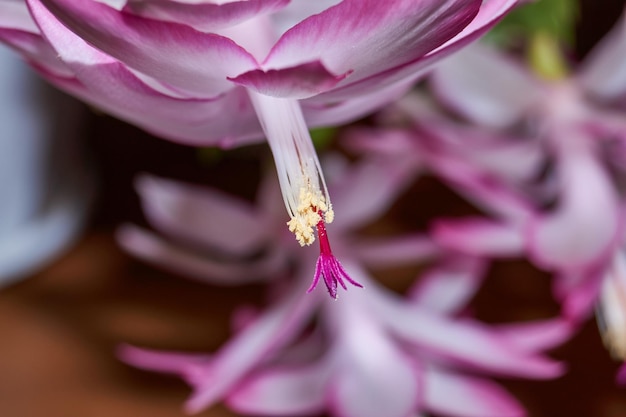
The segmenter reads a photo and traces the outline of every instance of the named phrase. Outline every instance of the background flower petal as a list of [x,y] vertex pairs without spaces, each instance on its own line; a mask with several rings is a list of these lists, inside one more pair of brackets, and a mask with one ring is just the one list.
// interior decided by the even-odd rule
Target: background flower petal
[[528,241],[529,255],[533,261],[545,268],[567,270],[592,267],[607,257],[616,243],[622,227],[621,211],[617,194],[608,173],[597,158],[586,137],[581,137],[580,132],[560,130],[558,134],[567,138],[559,148],[557,166],[561,194],[556,208],[553,212],[537,215],[530,221],[526,234]]
[[445,248],[455,251],[476,256],[495,257],[512,257],[524,255],[525,243],[522,231],[516,224],[503,223],[483,218],[464,218],[459,220],[447,219],[436,220],[430,227],[430,234],[435,242]]
[[368,291],[376,291],[379,295],[370,299],[371,307],[394,335],[406,343],[414,346],[418,351],[425,352],[451,361],[459,366],[465,365],[472,369],[481,370],[503,375],[510,375],[539,378],[551,378],[560,375],[563,371],[562,365],[547,358],[530,354],[492,332],[489,327],[478,322],[466,320],[462,322],[436,315],[415,305],[409,306],[404,305],[390,295],[383,295],[373,282],[364,282],[363,276],[358,275]]
[[602,100],[614,100],[620,98],[626,98],[626,59],[623,58],[626,56],[626,12],[617,22],[615,26],[590,53],[583,63],[578,76],[582,85],[595,96]]
[[119,228],[116,234],[117,241],[123,249],[142,260],[149,263],[189,278],[212,284],[229,286],[240,285],[274,278],[285,265],[285,259],[279,252],[273,251],[259,260],[250,261],[232,260],[226,261],[217,256],[213,258],[199,254],[197,250],[187,249],[180,245],[174,244],[148,231],[134,226],[127,225]]
[[484,259],[456,256],[452,259],[442,262],[422,275],[420,279],[409,289],[409,297],[420,306],[442,314],[455,314],[464,308],[478,290],[486,272],[487,263]]
[[425,373],[426,388],[424,398],[427,409],[438,414],[459,417],[521,417],[526,415],[525,411],[516,399],[498,385],[488,380],[431,369],[427,369]]
[[307,366],[279,369],[272,368],[268,370],[251,374],[229,394],[226,400],[227,404],[234,410],[240,413],[268,416],[268,417],[279,416],[293,417],[299,415],[311,415],[324,412],[325,406],[327,383],[331,369],[325,363],[317,363]]
[[402,350],[387,336],[371,311],[366,311],[368,295],[351,292],[343,295],[342,305],[331,305],[327,312],[332,316],[340,316],[335,351],[337,356],[332,379],[329,388],[329,406],[338,417],[405,417],[418,408],[421,386],[418,372],[413,367],[411,362]]
[[511,126],[519,120],[530,107],[538,101],[543,88],[527,71],[521,63],[517,63],[492,49],[477,43],[457,52],[437,66],[430,79],[434,92],[443,103],[471,121],[480,125],[499,127]]
[[261,249],[272,236],[271,227],[256,212],[251,204],[214,189],[143,175],[136,179],[136,188],[141,198],[143,210],[151,224],[159,230],[184,242],[192,243],[209,250],[217,250],[236,255],[249,255]]
[[223,397],[231,389],[241,382],[243,377],[262,361],[270,353],[294,339],[302,328],[307,324],[311,310],[318,301],[315,295],[303,296],[309,283],[305,280],[306,286],[296,285],[291,291],[286,298],[276,303],[253,323],[232,338],[214,355],[210,365],[203,370],[205,377],[196,379],[194,386],[194,393],[188,400],[185,407],[188,412],[197,412],[209,406]]

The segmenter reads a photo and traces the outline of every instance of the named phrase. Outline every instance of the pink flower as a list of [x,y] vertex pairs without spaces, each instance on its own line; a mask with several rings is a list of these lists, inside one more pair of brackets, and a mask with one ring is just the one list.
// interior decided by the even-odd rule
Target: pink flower
[[413,125],[410,129],[388,131],[386,140],[375,140],[382,132],[368,133],[374,139],[357,138],[354,146],[395,155],[420,154],[418,162],[452,185],[458,193],[492,217],[436,221],[432,227],[433,238],[446,248],[477,256],[497,257],[526,256],[536,265],[557,275],[554,292],[564,303],[565,314],[573,318],[584,317],[589,313],[598,293],[605,270],[623,239],[623,199],[619,184],[624,178],[623,152],[626,136],[624,66],[626,62],[626,18],[618,25],[581,65],[577,74],[558,80],[545,80],[534,75],[514,58],[482,45],[471,46],[440,65],[432,76],[433,90],[443,103],[474,124],[454,123],[438,114],[426,114],[415,99],[408,99],[400,106]]
[[334,219],[333,208],[307,127],[348,122],[372,111],[404,93],[430,65],[482,35],[514,5],[517,0],[398,0],[383,2],[375,0],[316,0],[256,0],[220,2],[198,2],[130,0],[113,5],[91,0],[27,0],[28,12],[21,2],[1,2],[0,38],[24,54],[50,82],[103,110],[164,137],[195,145],[234,146],[258,140],[265,134],[273,153],[284,200],[290,219],[287,225],[302,245],[312,244],[319,221],[329,223]]
[[[412,167],[371,160],[346,168],[340,162],[325,166],[329,172],[338,173],[339,181],[329,184],[336,196],[335,251],[341,254],[344,269],[368,290],[342,293],[340,303],[316,293],[302,297],[308,286],[308,271],[314,259],[288,236],[275,232],[282,229],[275,199],[261,199],[255,208],[211,190],[145,177],[138,183],[146,214],[154,227],[171,238],[166,240],[130,225],[120,231],[119,239],[125,248],[143,259],[208,282],[239,283],[254,277],[264,280],[271,278],[275,291],[268,309],[252,313],[243,309],[233,317],[235,333],[216,353],[201,355],[152,351],[124,345],[119,352],[124,361],[140,368],[179,375],[195,390],[185,406],[188,412],[197,412],[223,399],[233,410],[251,415],[292,416],[317,414],[329,409],[332,415],[343,417],[406,417],[429,411],[454,416],[497,417],[525,415],[522,408],[504,389],[478,374],[540,378],[550,378],[561,374],[562,366],[544,357],[540,352],[561,342],[571,331],[569,324],[560,320],[490,327],[460,314],[480,283],[487,263],[477,258],[457,255],[449,257],[424,236],[415,234],[367,240],[354,231],[384,213],[411,178]],[[428,261],[436,263],[404,298],[377,284],[368,271],[368,267],[399,266]],[[230,226],[242,232],[251,224],[249,241],[215,233],[216,229]],[[270,249],[260,257],[249,258],[261,248]],[[211,255],[219,250],[221,262]],[[278,191],[264,188],[263,195]],[[370,193],[373,184],[380,193]]]

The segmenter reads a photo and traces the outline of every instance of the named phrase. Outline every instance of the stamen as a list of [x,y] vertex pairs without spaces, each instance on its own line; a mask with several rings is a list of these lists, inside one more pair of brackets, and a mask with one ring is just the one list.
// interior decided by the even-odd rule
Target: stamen
[[316,225],[320,247],[320,254],[316,263],[316,267],[313,281],[310,287],[307,291],[309,293],[314,290],[319,281],[321,275],[331,297],[338,298],[337,287],[338,283],[344,290],[348,290],[343,278],[354,286],[362,288],[361,284],[353,280],[347,273],[340,263],[335,257],[332,252],[328,238],[324,222],[320,220]]
[[359,283],[351,279],[340,263],[332,253],[324,224],[333,222],[334,214],[321,168],[298,102],[294,100],[270,97],[248,90],[252,102],[266,136],[274,157],[284,203],[291,218],[287,223],[288,227],[302,246],[309,245],[314,242],[316,229],[320,244],[320,251],[312,284],[307,292],[312,292],[322,276],[332,298],[337,298],[337,285],[347,289],[344,279],[356,287],[363,287]]
[[[299,203],[295,214],[287,224],[290,231],[295,234],[297,240],[302,246],[309,245],[315,240],[313,227],[319,223],[324,221],[330,223],[334,216],[333,210],[327,206],[324,197],[316,194],[309,189],[301,188],[298,199]],[[323,219],[320,210],[324,215]]]

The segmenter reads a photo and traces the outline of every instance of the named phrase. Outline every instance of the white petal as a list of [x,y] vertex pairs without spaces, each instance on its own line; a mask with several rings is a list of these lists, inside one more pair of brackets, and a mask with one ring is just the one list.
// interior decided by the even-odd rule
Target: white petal
[[428,353],[445,359],[459,366],[465,365],[470,368],[505,375],[511,375],[540,378],[550,378],[560,375],[563,370],[560,364],[538,355],[532,355],[497,334],[484,324],[470,320],[460,321],[433,314],[428,310],[420,308],[416,305],[407,305],[393,295],[385,293],[375,283],[364,280],[363,275],[358,275],[365,287],[372,295],[368,298],[369,306],[379,319],[384,322],[390,331],[409,345],[417,352]]
[[142,199],[143,208],[146,215],[155,228],[180,239],[212,249],[240,255],[248,255],[262,247],[269,235],[267,223],[254,211],[252,206],[238,199],[215,190],[164,179],[143,175],[136,180],[136,187]]
[[435,91],[445,103],[469,119],[479,124],[497,127],[505,127],[515,123],[536,102],[541,91],[540,84],[531,78],[522,65],[507,59],[501,54],[481,44],[475,44],[455,54],[440,64],[434,72],[432,78]]
[[330,405],[335,414],[341,417],[405,417],[418,408],[420,384],[419,376],[404,352],[399,349],[395,342],[380,326],[375,315],[371,314],[366,303],[367,295],[351,292],[344,295],[342,299],[328,306],[328,316],[338,322],[336,340],[338,344],[334,375],[330,391]]
[[586,59],[579,75],[581,83],[584,87],[598,98],[606,100],[611,100],[620,97],[626,97],[626,14],[623,14],[614,27],[592,51]]
[[261,259],[247,263],[241,260],[231,261],[221,261],[199,253],[174,244],[138,227],[127,225],[118,229],[116,236],[119,244],[131,254],[147,262],[185,276],[205,282],[222,285],[238,285],[265,280],[274,277],[280,269],[285,266],[285,259],[279,251],[272,251]]
[[277,349],[296,338],[303,327],[308,323],[311,312],[319,300],[314,294],[305,295],[308,279],[303,284],[296,286],[286,298],[277,303],[269,310],[231,339],[217,352],[213,355],[211,365],[200,372],[199,377],[195,379],[194,393],[186,404],[186,411],[191,412],[197,412],[209,406],[219,400],[234,387],[250,372],[260,365],[265,358]]
[[246,414],[273,416],[283,416],[292,417],[298,415],[320,414],[325,408],[325,394],[330,370],[325,363],[318,363],[304,367],[281,369],[272,369],[251,375],[228,396],[227,403],[235,411]]
[[561,194],[556,211],[547,214],[536,216],[531,222],[527,233],[528,247],[532,259],[544,268],[566,270],[581,268],[588,268],[604,260],[610,253],[617,241],[622,225],[620,208],[617,194],[609,174],[594,154],[588,139],[571,130],[558,133],[566,138],[560,146],[557,163]]
[[413,265],[429,261],[435,258],[439,254],[440,249],[432,240],[425,236],[420,234],[388,238],[368,239],[361,238],[351,243],[350,250],[351,256],[357,257],[362,264],[372,267],[391,267],[405,265]]
[[451,373],[430,369],[425,372],[426,387],[425,394],[425,404],[427,408],[435,413],[458,417],[521,417],[526,415],[524,409],[512,396],[499,386],[489,380],[466,376],[456,375]]
[[487,262],[477,258],[465,258],[455,256],[454,260],[439,265],[427,272],[410,291],[410,297],[420,306],[435,312],[446,314],[452,314],[464,308],[479,288],[486,271]]
[[376,160],[365,161],[351,168],[341,181],[333,183],[332,189],[333,197],[333,203],[337,218],[336,227],[347,229],[365,225],[376,219],[387,211],[395,199],[408,185],[413,176],[412,161],[396,159],[393,164]]
[[481,218],[466,218],[458,220],[450,220],[444,219],[434,222],[431,228],[431,234],[435,242],[448,249],[476,256],[501,257],[510,257],[519,256],[524,253],[525,245],[524,237],[520,226],[515,224],[497,222]]

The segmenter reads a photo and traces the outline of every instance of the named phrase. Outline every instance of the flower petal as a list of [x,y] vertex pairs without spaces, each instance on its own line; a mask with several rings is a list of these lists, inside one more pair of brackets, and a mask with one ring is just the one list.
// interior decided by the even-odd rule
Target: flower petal
[[141,198],[143,210],[151,224],[159,230],[177,238],[210,249],[218,249],[229,254],[248,255],[262,248],[272,236],[271,224],[267,224],[254,210],[253,206],[217,190],[144,175],[136,179],[136,188]]
[[121,247],[133,255],[147,262],[193,279],[209,283],[223,285],[241,285],[273,278],[284,265],[285,259],[276,249],[259,260],[248,262],[238,260],[234,261],[226,261],[218,259],[213,259],[202,255],[193,250],[188,250],[183,247],[175,245],[145,230],[130,225],[126,225],[117,230],[116,238]]
[[367,94],[359,94],[354,97],[339,101],[334,100],[328,101],[321,99],[317,96],[307,99],[301,101],[301,106],[308,126],[313,127],[338,125],[348,123],[373,112],[382,106],[399,98],[407,92],[411,87],[413,83],[398,83],[389,87]]
[[527,415],[518,401],[498,385],[488,380],[474,377],[458,375],[443,371],[428,369],[425,373],[426,388],[424,398],[427,409],[438,414],[460,417],[521,417]]
[[339,75],[335,75],[327,70],[320,61],[313,61],[286,68],[265,70],[258,69],[250,71],[229,79],[235,83],[256,91],[261,94],[277,97],[299,99],[309,97],[315,95],[332,88],[349,74],[349,72]]
[[610,254],[616,243],[622,227],[621,214],[617,195],[609,175],[596,157],[589,140],[578,132],[570,131],[559,131],[563,138],[557,156],[557,167],[561,191],[560,199],[556,211],[546,214],[538,214],[531,219],[527,230],[528,248],[531,258],[542,267],[552,269],[570,270],[578,268],[588,268],[606,259]]
[[[194,379],[194,393],[186,404],[186,411],[191,412],[197,412],[209,406],[220,399],[241,380],[248,373],[272,352],[295,338],[303,327],[307,324],[311,311],[319,300],[315,295],[305,296],[306,286],[297,285],[285,299],[275,304],[254,322],[228,341],[214,356],[209,366],[197,369],[197,375]],[[308,278],[300,281],[308,286]]]
[[[93,90],[89,89],[76,78],[66,78],[43,72],[40,75],[53,85],[104,112],[136,125],[155,135],[178,142],[195,146],[219,146],[223,148],[229,148],[257,142],[263,138],[261,128],[247,100],[247,94],[237,89],[215,100],[200,101],[176,100],[152,90],[117,63],[110,66],[90,67],[94,72],[89,77],[108,79],[113,76],[114,84],[103,83]],[[225,108],[229,108],[233,111],[242,109],[241,119],[217,117],[217,114],[223,114]],[[122,68],[123,75],[115,74]]]
[[417,304],[434,312],[445,314],[454,314],[464,308],[477,291],[485,275],[487,263],[483,259],[458,257],[439,265],[425,273],[419,281],[409,290],[409,297]]
[[117,350],[117,355],[120,360],[134,367],[145,370],[170,374],[175,374],[184,377],[188,369],[195,366],[201,365],[210,361],[210,355],[204,354],[193,354],[174,352],[165,352],[148,349],[140,348],[130,345],[120,345]]
[[556,347],[565,342],[568,338],[572,336],[576,326],[569,320],[560,317],[554,319],[504,325],[500,325],[494,330],[502,337],[506,337],[508,341],[514,343],[517,347],[529,352],[536,352]]
[[31,17],[25,2],[21,1],[0,1],[0,28],[17,29],[29,33],[38,34],[39,30]]
[[229,394],[226,400],[227,404],[238,413],[271,416],[286,416],[291,417],[300,415],[320,414],[325,408],[325,396],[330,369],[326,363],[316,363],[311,365],[296,368],[274,369],[252,374],[248,377]]
[[58,76],[67,77],[72,77],[72,71],[58,59],[58,54],[54,50],[41,35],[38,28],[30,15],[25,2],[19,1],[0,1],[0,40],[8,45],[23,55],[30,62],[41,68]]
[[448,249],[475,256],[500,257],[514,257],[524,254],[525,243],[522,231],[519,227],[513,224],[496,222],[482,218],[465,218],[460,220],[444,219],[435,221],[431,226],[430,233],[434,241],[438,244]]
[[217,3],[210,1],[196,1],[192,2],[171,0],[128,0],[124,10],[143,17],[159,20],[185,24],[202,31],[213,31],[218,29],[235,25],[249,19],[278,11],[287,5],[291,0],[247,0],[231,1],[223,3]]
[[[452,155],[422,147],[422,156],[433,171],[452,186],[457,192],[465,197],[476,206],[499,217],[517,222],[524,220],[529,216],[532,210],[532,204],[526,197],[513,186],[503,181],[499,176],[489,175],[459,155]],[[425,131],[419,133],[426,133],[425,137],[418,136],[417,139],[425,139],[440,140],[440,137],[436,135],[431,138]]]
[[480,1],[472,0],[422,0],[418,1],[398,0],[383,2],[372,0],[346,0],[304,20],[285,33],[272,49],[263,65],[269,69],[287,68],[319,59],[332,74],[344,74],[354,71],[344,82],[351,83],[420,58],[439,46],[462,30],[478,12]]
[[550,378],[558,376],[564,371],[562,365],[541,356],[529,354],[495,333],[486,325],[468,320],[461,322],[437,315],[416,305],[406,306],[390,294],[386,294],[373,282],[368,282],[363,279],[366,274],[358,274],[368,291],[377,293],[368,300],[371,308],[375,313],[398,338],[422,352],[425,350],[432,354],[451,361],[458,365],[465,365],[471,368],[506,375],[540,378]]
[[92,64],[93,55],[76,52],[70,39],[56,37],[54,33],[65,25],[87,42],[132,68],[200,97],[213,97],[232,88],[232,84],[226,78],[256,68],[256,60],[247,52],[229,39],[218,35],[202,33],[184,25],[147,19],[118,11],[102,3],[91,0],[44,0],[45,7],[37,0],[28,0],[29,7],[38,25],[66,63],[79,62],[86,66]]
[[373,362],[381,361],[376,367],[366,366],[362,363],[347,367],[333,380],[330,400],[330,406],[334,414],[340,417],[404,417],[417,408],[419,384],[409,361],[402,359],[399,352],[395,352],[393,359],[378,357]]
[[[262,138],[262,131],[247,94],[243,89],[237,88],[221,96],[208,100],[186,99],[165,94],[154,89],[119,62],[93,48],[62,25],[50,26],[48,37],[53,44],[61,47],[70,57],[77,56],[84,57],[83,61],[71,59],[67,62],[80,81],[50,76],[46,77],[50,82],[110,114],[135,124],[155,134],[192,145],[217,145],[228,147],[244,142]],[[39,6],[41,17],[47,23],[54,20],[45,10]],[[222,117],[229,107],[232,113],[238,113],[238,118]]]
[[413,367],[411,361],[394,341],[386,333],[374,314],[370,311],[367,303],[368,295],[350,293],[345,294],[339,303],[328,303],[327,313],[331,320],[337,321],[336,336],[334,373],[330,384],[329,403],[334,415],[341,417],[405,417],[418,408],[421,385],[418,371]]
[[339,3],[344,0],[327,0],[303,1],[298,0],[294,1],[291,1],[288,6],[274,13],[270,16],[272,24],[277,34],[280,36],[292,27],[310,16],[318,14],[327,9]]
[[416,166],[421,163],[417,150],[414,132],[406,129],[394,128],[374,128],[350,127],[344,135],[344,141],[343,145],[349,149],[359,154],[368,154],[394,158],[398,155],[405,154],[411,154],[415,159],[416,170],[420,169]]
[[[244,144],[259,142],[263,136],[261,127],[244,90],[237,88],[214,99],[200,100],[172,98],[153,89],[139,79],[118,62],[78,68],[78,77],[86,83],[73,79],[63,79],[58,77],[46,76],[47,81],[107,113],[136,125],[158,136],[182,143],[195,146],[219,146],[223,148],[230,148]],[[223,117],[225,112],[237,112],[239,118]]]
[[595,270],[589,271],[576,270],[572,271],[566,271],[558,273],[554,281],[553,291],[562,305],[563,316],[575,322],[582,322],[587,319],[593,311],[599,296],[603,279],[601,271]]
[[[421,112],[414,110],[408,115],[419,124],[419,128],[438,139],[438,152],[453,158],[460,158],[470,161],[476,168],[488,175],[494,175],[507,181],[518,182],[533,180],[538,176],[545,163],[545,151],[540,145],[540,141],[527,137],[518,137],[489,129],[456,124],[439,116],[438,119],[422,117]],[[409,96],[403,101],[407,102],[413,97]]]
[[385,239],[383,238],[370,240],[361,238],[351,243],[350,255],[358,259],[360,263],[373,268],[380,267],[378,268],[391,267],[405,265],[413,265],[429,261],[436,257],[440,251],[436,244],[426,236],[420,235],[408,235]]
[[531,77],[522,64],[506,58],[502,53],[481,44],[475,44],[455,54],[438,65],[431,78],[434,91],[443,102],[456,111],[473,122],[478,124],[496,127],[506,127],[514,124],[539,100],[542,89],[541,85]]
[[[414,82],[422,76],[433,64],[482,36],[486,31],[493,27],[519,0],[483,0],[477,15],[462,31],[442,45],[422,56],[417,57],[411,61],[391,68],[383,62],[376,63],[378,69],[386,68],[386,70],[373,71],[367,78],[348,77],[345,81],[336,88],[323,94],[323,100],[340,100],[362,94],[366,94],[394,84],[398,82]],[[466,22],[458,22],[447,27],[457,29],[459,23],[464,26]],[[477,4],[466,4],[462,7],[466,7],[465,11]],[[405,57],[412,51],[406,51],[398,56]],[[329,64],[329,69],[335,73],[336,69]],[[374,55],[378,59],[381,55]],[[362,52],[367,55],[369,51]],[[327,63],[322,57],[322,62]],[[377,6],[383,3],[377,2]]]
[[626,14],[623,14],[614,27],[604,38],[591,52],[585,60],[579,73],[580,82],[584,87],[598,98],[604,100],[613,100],[617,98],[626,98],[626,61],[623,56],[626,56]]
[[42,70],[63,78],[73,77],[72,71],[58,59],[56,51],[39,35],[18,30],[6,29],[0,28],[0,40],[21,54],[40,71]]
[[332,202],[335,212],[342,220],[337,222],[336,227],[344,230],[363,225],[378,218],[388,210],[395,199],[409,184],[413,177],[413,168],[411,160],[394,160],[392,165],[386,161],[373,159],[368,161],[366,160],[351,168],[349,172],[338,181],[331,185],[332,192],[334,197]]

